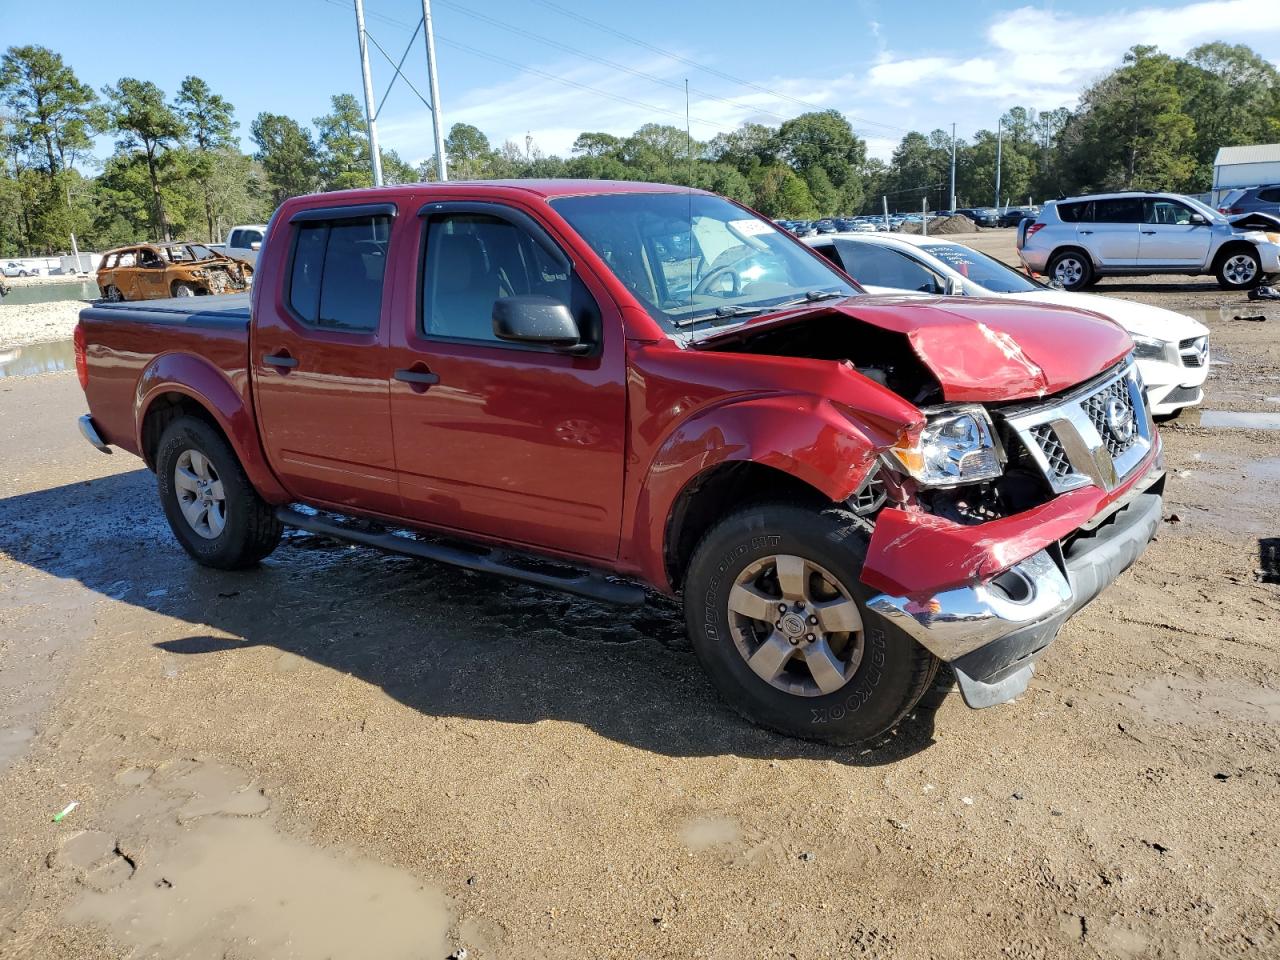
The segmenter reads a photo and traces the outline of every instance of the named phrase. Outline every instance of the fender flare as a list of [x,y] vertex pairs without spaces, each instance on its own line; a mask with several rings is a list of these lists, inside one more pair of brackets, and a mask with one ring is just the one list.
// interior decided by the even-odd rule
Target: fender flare
[[648,581],[669,592],[671,588],[665,562],[672,511],[681,496],[707,472],[724,464],[748,462],[776,469],[799,479],[836,504],[855,493],[882,451],[895,442],[902,427],[883,423],[883,429],[863,427],[864,418],[843,413],[836,403],[820,396],[781,394],[733,400],[703,410],[678,424],[659,446],[644,470],[631,531],[634,560]]
[[273,473],[263,453],[253,412],[245,401],[248,385],[248,373],[244,370],[237,371],[236,377],[242,380],[240,387],[222,370],[206,359],[187,353],[163,353],[152,359],[138,380],[134,401],[135,440],[139,451],[145,456],[143,429],[146,417],[157,398],[170,393],[180,394],[196,402],[213,418],[231,445],[252,484],[261,496],[270,503],[287,503],[292,499]]

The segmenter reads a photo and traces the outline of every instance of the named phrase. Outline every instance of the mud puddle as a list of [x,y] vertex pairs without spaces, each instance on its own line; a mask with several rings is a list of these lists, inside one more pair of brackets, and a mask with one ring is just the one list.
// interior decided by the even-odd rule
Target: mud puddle
[[60,371],[72,368],[75,362],[73,340],[58,341],[0,348],[0,378],[29,376]]
[[404,870],[315,847],[278,831],[269,812],[270,800],[242,771],[218,764],[186,760],[155,768],[131,767],[118,772],[115,783],[127,790],[121,800],[99,817],[86,817],[86,829],[70,831],[46,862],[64,881],[81,886],[81,893],[65,913],[71,923],[101,927],[140,956],[182,957],[191,960],[241,960],[377,958],[387,960],[446,956],[450,918],[444,895]]
[[1280,725],[1280,691],[1233,680],[1205,680],[1177,675],[1154,677],[1119,699],[1136,710],[1153,718],[1172,725],[1212,726],[1218,724],[1254,723],[1275,726]]
[[1216,427],[1234,429],[1280,430],[1280,414],[1203,410],[1200,414],[1200,425],[1207,427]]

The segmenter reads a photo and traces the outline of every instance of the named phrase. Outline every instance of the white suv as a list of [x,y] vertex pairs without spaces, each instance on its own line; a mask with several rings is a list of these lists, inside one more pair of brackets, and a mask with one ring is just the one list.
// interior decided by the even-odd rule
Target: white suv
[[1222,214],[1190,198],[1175,194],[1130,192],[1087,196],[1047,202],[1035,221],[1025,220],[1018,226],[1018,253],[1024,265],[1032,272],[1049,276],[1071,291],[1089,286],[1102,276],[1160,274],[1215,275],[1221,288],[1236,290],[1255,287],[1265,274],[1280,273],[1280,233],[1233,226]]

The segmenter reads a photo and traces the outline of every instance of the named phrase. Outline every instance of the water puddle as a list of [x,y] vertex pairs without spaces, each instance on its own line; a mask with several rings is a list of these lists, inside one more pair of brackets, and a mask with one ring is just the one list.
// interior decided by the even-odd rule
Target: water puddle
[[29,376],[66,370],[74,367],[74,348],[73,341],[67,340],[0,348],[0,378]]
[[404,870],[316,847],[281,833],[267,814],[271,801],[234,767],[181,760],[165,769],[127,768],[115,778],[118,784],[134,787],[127,797],[97,821],[65,838],[49,858],[50,866],[83,889],[67,913],[73,923],[100,925],[139,956],[183,957],[187,960],[273,960],[278,957],[299,960],[403,960],[446,956],[450,919],[444,895]]
[[97,300],[101,295],[95,280],[49,283],[11,284],[9,292],[0,298],[0,305],[23,305],[74,300]]
[[1280,430],[1280,414],[1203,410],[1200,415],[1201,426],[1235,429]]

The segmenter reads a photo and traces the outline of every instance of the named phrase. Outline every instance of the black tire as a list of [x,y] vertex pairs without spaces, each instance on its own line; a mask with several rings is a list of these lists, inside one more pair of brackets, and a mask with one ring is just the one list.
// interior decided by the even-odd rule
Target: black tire
[[[1073,291],[1082,289],[1096,282],[1096,276],[1090,257],[1082,251],[1074,248],[1070,248],[1055,253],[1047,265],[1047,274],[1050,280],[1058,280],[1064,289]],[[1061,270],[1062,276],[1058,276]]]
[[[842,745],[870,741],[892,729],[909,713],[931,683],[939,662],[913,639],[864,605],[876,593],[857,579],[865,558],[868,530],[866,523],[847,511],[818,511],[800,506],[768,503],[748,507],[726,518],[703,537],[690,562],[684,590],[686,621],[694,651],[723,698],[749,721],[788,735]],[[795,555],[828,571],[857,605],[862,619],[861,658],[855,669],[849,656],[846,669],[853,671],[843,685],[831,692],[806,695],[780,689],[752,669],[734,636],[728,597],[739,576],[770,555]],[[789,660],[785,670],[808,668]]]
[[[155,460],[159,494],[168,521],[179,543],[199,564],[223,570],[241,569],[255,565],[275,549],[282,535],[282,527],[272,507],[260,498],[248,479],[233,450],[218,430],[203,420],[190,416],[180,416],[167,425],[158,445]],[[225,508],[225,523],[215,537],[202,536],[184,514],[176,481],[176,469],[182,456],[193,451],[208,459],[217,480],[221,483]]]
[[113,285],[108,285],[103,292],[104,298],[110,302],[123,302],[124,298],[122,293],[119,288]]
[[[1258,286],[1262,279],[1261,261],[1255,249],[1240,247],[1235,247],[1222,254],[1215,265],[1215,275],[1221,289],[1230,290],[1246,290]],[[1252,261],[1251,271],[1246,261]]]

